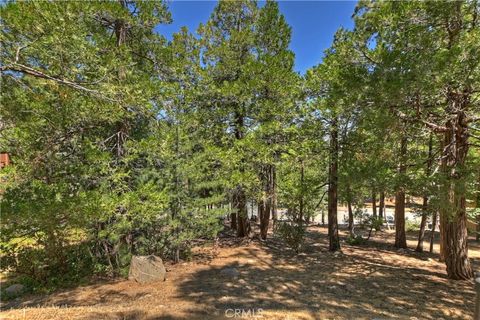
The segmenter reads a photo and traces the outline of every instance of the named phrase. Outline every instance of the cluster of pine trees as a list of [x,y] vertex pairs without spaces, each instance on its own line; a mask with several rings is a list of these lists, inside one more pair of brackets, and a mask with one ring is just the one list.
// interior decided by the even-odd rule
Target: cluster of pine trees
[[246,207],[253,202],[258,209],[261,238],[266,239],[271,219],[276,219],[278,206],[284,208],[299,223],[307,222],[320,210],[327,209],[330,250],[339,250],[337,204],[346,203],[349,210],[349,228],[353,234],[353,207],[362,207],[366,196],[380,200],[378,217],[385,218],[385,196],[395,196],[396,247],[406,248],[405,211],[407,196],[423,198],[418,251],[422,249],[427,219],[440,220],[441,254],[451,279],[467,279],[474,276],[468,258],[466,215],[476,215],[480,201],[480,104],[480,32],[477,1],[459,2],[359,2],[354,14],[354,30],[339,29],[322,62],[302,75],[294,71],[294,54],[289,48],[292,31],[274,0],[261,5],[254,1],[220,1],[207,21],[194,33],[183,27],[169,42],[154,27],[172,21],[166,3],[158,1],[119,1],[103,2],[10,2],[1,7],[1,60],[2,88],[0,148],[11,155],[12,164],[1,171],[2,249],[10,259],[6,266],[39,279],[85,267],[85,257],[89,257],[96,271],[114,273],[126,266],[131,254],[155,254],[179,260],[197,239],[215,237],[223,227],[221,221],[226,215],[239,238],[252,233]]

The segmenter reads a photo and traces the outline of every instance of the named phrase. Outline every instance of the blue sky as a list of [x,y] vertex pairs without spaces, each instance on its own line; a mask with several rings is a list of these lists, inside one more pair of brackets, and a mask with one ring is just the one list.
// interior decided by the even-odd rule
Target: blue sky
[[[280,1],[279,4],[281,11],[292,28],[292,35],[291,48],[295,53],[295,69],[303,74],[310,67],[315,65],[321,62],[324,50],[331,45],[335,31],[340,27],[351,29],[353,26],[352,16],[356,3],[355,1],[295,1]],[[199,23],[207,21],[216,4],[216,1],[181,1],[175,0],[169,3],[170,12],[172,13],[173,23],[169,25],[159,25],[156,30],[170,39],[172,34],[180,29],[181,26],[187,26],[191,32],[196,31]],[[262,1],[259,6],[263,6]]]

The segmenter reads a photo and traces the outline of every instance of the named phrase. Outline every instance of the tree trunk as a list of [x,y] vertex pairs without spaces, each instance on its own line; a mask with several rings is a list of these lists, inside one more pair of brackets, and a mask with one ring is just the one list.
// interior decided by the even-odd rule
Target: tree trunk
[[[407,248],[406,240],[405,227],[405,192],[404,183],[402,182],[397,185],[395,197],[395,247],[400,248]],[[405,176],[406,170],[405,158],[407,151],[407,139],[404,133],[401,139],[400,154],[400,162],[398,168],[398,173],[401,180]]]
[[[425,194],[423,198],[422,211],[422,215],[419,233],[418,241],[416,251],[419,252],[423,252],[423,243],[425,231],[425,228],[428,216],[428,196]],[[428,177],[430,174],[433,161],[433,135],[431,132],[430,134],[428,146],[428,153],[427,164],[425,174]]]
[[352,206],[352,196],[350,186],[351,185],[347,184],[347,198],[348,218],[348,228],[350,236],[353,236],[354,234],[354,220]]
[[[122,118],[116,125],[116,147],[115,145],[117,161],[119,161],[125,154],[125,146],[128,135],[129,129],[128,120]],[[127,39],[128,29],[128,25],[126,20],[122,19],[117,19],[113,22],[116,39],[116,44],[118,48],[122,47],[125,43]],[[119,83],[123,82],[126,78],[126,73],[124,65],[120,65],[117,71]],[[126,2],[120,1],[122,7],[126,8]]]
[[[257,214],[255,216],[255,223],[259,223],[260,221],[260,211],[258,209],[258,205],[259,207],[260,203],[261,202],[257,203]],[[254,201],[252,201],[251,204],[251,210],[253,216],[254,210]]]
[[439,253],[439,262],[445,262],[446,253],[445,248],[445,238],[443,228],[444,230],[444,223],[442,222],[443,218],[442,217],[442,213],[440,209],[439,212],[439,248],[440,246]]
[[455,114],[445,124],[446,129],[443,136],[443,151],[441,163],[441,171],[443,175],[442,191],[442,199],[447,203],[440,205],[440,218],[442,238],[444,249],[444,254],[448,277],[452,279],[465,280],[473,277],[473,271],[468,256],[468,236],[466,224],[467,220],[466,215],[465,178],[465,160],[468,153],[468,122],[465,112],[469,103],[468,99],[468,95],[463,92],[455,92],[449,89],[448,96],[449,103],[448,108],[449,114]]
[[278,218],[277,213],[277,196],[276,177],[276,168],[273,164],[272,166],[272,218],[274,225]]
[[299,216],[298,220],[299,223],[303,223],[304,215],[304,170],[304,163],[302,158],[301,162],[300,173],[300,190],[299,209]]
[[235,205],[235,194],[232,199],[232,202],[230,208],[231,209],[230,220],[231,227],[233,230],[237,230],[237,213]]
[[422,210],[422,214],[418,239],[418,241],[416,249],[417,252],[423,252],[423,243],[426,225],[427,217],[428,197],[424,195],[423,199]]
[[352,206],[351,201],[347,201],[348,213],[348,230],[350,235],[353,236],[354,234],[354,220]]
[[[478,209],[480,209],[480,169],[478,173],[477,188],[476,207]],[[480,241],[480,212],[479,212],[476,217],[477,226],[476,227],[476,233],[477,231],[476,237],[476,241]]]
[[272,182],[273,168],[272,164],[263,166],[263,171],[261,175],[261,180],[263,180],[263,185],[264,191],[263,196],[261,200],[262,204],[262,211],[260,215],[260,231],[261,237],[264,241],[267,237],[268,231],[269,226],[270,216],[272,209],[273,184]]
[[[250,232],[250,225],[248,217],[246,196],[242,185],[240,183],[234,191],[234,208],[236,209],[237,221],[237,237],[243,237],[248,236]],[[244,122],[244,116],[239,112],[235,112],[235,136],[236,140],[243,140]],[[239,171],[244,173],[243,162],[241,160],[239,170]]]
[[263,212],[263,216],[261,218],[261,238],[264,240],[266,240],[268,231],[270,214],[271,212],[271,201],[270,199],[266,199],[264,208]]
[[430,245],[429,252],[431,253],[433,252],[433,248],[435,233],[437,222],[438,213],[435,211],[433,215],[432,222],[432,228],[430,238]]
[[[263,214],[265,206],[265,203],[262,198],[258,201],[257,210],[257,214],[258,220],[260,223],[261,224]],[[260,228],[261,230],[261,227]]]
[[330,251],[335,251],[340,250],[340,244],[338,232],[337,211],[337,205],[338,201],[337,197],[338,183],[338,153],[339,149],[338,142],[338,137],[337,118],[334,118],[331,123],[330,140],[330,155],[329,174],[328,197],[328,226],[329,248]]
[[376,198],[376,193],[374,189],[372,192],[372,209],[373,217],[377,217],[377,213]]
[[239,185],[235,191],[234,200],[234,208],[236,209],[237,221],[237,229],[236,227],[238,237],[245,237],[249,235],[250,231],[250,225],[247,212],[247,205],[246,196],[242,187]]
[[385,203],[385,192],[383,190],[380,192],[379,209],[379,215],[384,221],[386,220]]

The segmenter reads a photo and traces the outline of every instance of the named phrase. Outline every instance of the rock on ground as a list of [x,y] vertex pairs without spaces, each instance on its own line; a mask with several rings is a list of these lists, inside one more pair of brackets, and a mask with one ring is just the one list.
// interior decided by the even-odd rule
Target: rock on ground
[[166,278],[166,270],[163,264],[162,258],[153,255],[148,256],[133,256],[131,261],[128,280],[134,280],[140,283],[147,283],[157,281],[164,281]]
[[6,294],[13,296],[15,296],[20,294],[23,292],[24,286],[20,284],[15,284],[11,285],[5,289]]

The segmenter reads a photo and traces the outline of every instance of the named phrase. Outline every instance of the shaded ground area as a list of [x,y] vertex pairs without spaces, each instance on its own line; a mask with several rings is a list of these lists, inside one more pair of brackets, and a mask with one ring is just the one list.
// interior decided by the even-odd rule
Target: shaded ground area
[[[30,296],[21,301],[11,302],[0,315],[0,319],[213,319],[234,319],[234,309],[242,309],[244,318],[285,319],[467,319],[473,318],[474,300],[473,281],[456,282],[447,280],[444,264],[437,261],[437,253],[417,253],[412,250],[398,251],[391,246],[394,241],[394,232],[378,232],[366,245],[350,246],[343,242],[342,253],[328,253],[327,229],[322,227],[310,227],[306,247],[302,254],[296,255],[285,247],[281,241],[273,238],[265,242],[253,241],[240,242],[233,238],[222,238],[217,248],[208,247],[196,249],[196,259],[192,262],[169,266],[168,281],[143,285],[128,281],[96,284],[56,293],[46,297]],[[470,254],[477,270],[480,265],[480,246],[472,240],[470,244]],[[240,273],[237,278],[225,275],[220,271],[228,267],[236,268]],[[409,235],[409,247],[414,248],[416,234]],[[435,252],[439,249],[436,243]]]

